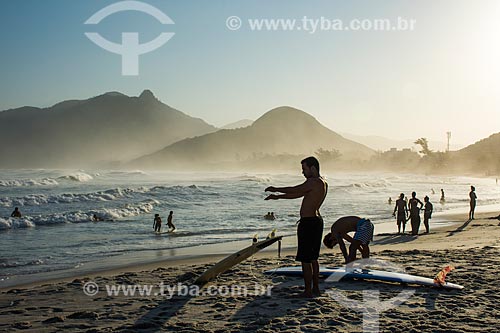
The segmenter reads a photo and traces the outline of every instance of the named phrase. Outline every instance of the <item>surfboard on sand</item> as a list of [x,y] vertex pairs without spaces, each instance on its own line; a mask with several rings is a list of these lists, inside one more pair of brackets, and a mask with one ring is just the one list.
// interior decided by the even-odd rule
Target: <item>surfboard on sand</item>
[[[443,285],[434,282],[434,279],[409,274],[366,269],[355,269],[346,271],[345,267],[333,268],[320,267],[320,276],[327,277],[334,275],[338,277],[337,281],[343,279],[350,279],[372,281],[392,282],[406,284],[411,284],[451,289],[463,289],[464,287],[460,285],[447,282]],[[302,267],[291,266],[289,267],[283,267],[266,271],[265,274],[272,275],[279,275],[301,277],[302,275]]]
[[217,263],[206,271],[196,279],[195,284],[203,284],[213,279],[219,275],[219,274],[223,273],[232,267],[243,261],[259,251],[269,246],[282,239],[282,236],[275,236],[277,237],[272,237],[265,240],[253,243],[252,245],[237,252],[230,255]]

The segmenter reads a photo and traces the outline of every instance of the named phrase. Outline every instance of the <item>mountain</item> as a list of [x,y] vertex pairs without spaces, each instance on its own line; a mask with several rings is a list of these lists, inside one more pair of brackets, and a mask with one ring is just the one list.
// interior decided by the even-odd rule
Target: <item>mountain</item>
[[452,154],[453,158],[457,164],[459,164],[469,171],[481,172],[488,175],[492,174],[496,175],[500,174],[500,133],[496,133],[487,138],[483,139]]
[[250,126],[243,128],[227,130],[223,129],[216,132],[194,138],[186,139],[171,145],[158,152],[143,157],[133,161],[131,166],[145,168],[166,168],[178,165],[184,168],[214,165],[227,165],[238,161],[247,166],[246,161],[259,158],[268,158],[268,163],[273,162],[267,157],[282,154],[306,156],[312,154],[321,148],[327,150],[338,150],[344,159],[367,159],[374,154],[373,150],[365,146],[346,139],[322,125],[312,116],[300,110],[290,107],[278,107],[263,115]]
[[223,129],[235,129],[240,128],[247,127],[253,124],[253,120],[245,119],[225,125],[220,128]]
[[191,117],[160,102],[150,90],[146,90],[138,97],[130,97],[117,92],[111,92],[90,99],[65,101],[48,108],[24,107],[0,112],[0,168],[71,167],[84,167],[104,165],[110,162],[128,160],[156,151],[172,143],[187,138],[212,132],[217,129],[200,119]]

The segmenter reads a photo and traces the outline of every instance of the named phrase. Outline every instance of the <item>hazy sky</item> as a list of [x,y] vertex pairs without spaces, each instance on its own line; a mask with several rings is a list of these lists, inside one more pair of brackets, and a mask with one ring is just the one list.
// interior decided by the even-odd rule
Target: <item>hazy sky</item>
[[[119,1],[85,0],[1,0],[0,5],[0,110],[27,105],[46,107],[64,99],[83,99],[109,91],[119,91],[129,95],[137,95],[144,89],[151,89],[164,103],[218,126],[245,118],[256,119],[274,106],[289,105],[302,109],[333,130],[363,135],[378,135],[398,139],[423,137],[444,142],[447,131],[452,131],[452,142],[471,143],[500,130],[500,1],[415,0],[411,1],[274,1],[270,0],[238,1],[145,0],[169,16],[176,24],[163,25],[147,14],[132,11],[117,13],[105,19],[97,26],[83,25],[85,21],[101,8]],[[415,30],[408,31],[251,31],[247,19],[279,18],[300,20],[305,16],[311,19],[340,19],[344,22],[354,19],[389,19],[394,21],[399,17],[416,20]],[[109,53],[91,42],[83,33],[91,30],[112,41],[121,42],[121,32],[139,32],[141,44],[154,39],[162,32],[174,32],[176,36],[156,51],[140,56],[139,76],[121,76],[121,55]],[[231,15],[240,16],[244,25],[234,32],[226,27],[226,19]]]

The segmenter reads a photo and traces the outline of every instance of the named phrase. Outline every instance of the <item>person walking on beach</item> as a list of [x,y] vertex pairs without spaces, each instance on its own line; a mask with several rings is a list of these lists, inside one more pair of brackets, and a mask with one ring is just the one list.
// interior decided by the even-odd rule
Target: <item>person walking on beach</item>
[[297,237],[298,243],[296,261],[301,261],[305,287],[304,293],[299,296],[309,298],[320,294],[319,285],[319,266],[318,261],[322,239],[323,225],[323,220],[319,210],[325,199],[328,191],[328,185],[324,179],[320,176],[320,168],[319,161],[314,157],[308,157],[301,161],[303,175],[306,179],[305,183],[292,187],[276,187],[270,186],[265,189],[266,192],[278,192],[284,194],[272,194],[266,197],[265,200],[290,199],[303,198],[300,210],[300,218],[297,229]]
[[22,217],[21,211],[20,213],[18,206],[17,208],[16,206],[14,210],[11,214],[11,217],[20,218]]
[[[412,192],[412,197],[409,201],[408,205],[409,205],[411,223],[412,231],[412,235],[418,235],[418,231],[420,226],[421,219],[420,218],[420,211],[423,207],[423,203],[417,198],[416,197],[416,192]],[[418,206],[420,203],[420,207]]]
[[172,221],[173,219],[173,211],[170,211],[170,212],[167,219],[167,227],[172,230],[168,230],[171,232],[173,232],[176,228]]
[[[372,239],[373,239],[374,227],[373,223],[368,219],[361,218],[357,216],[347,216],[339,219],[332,225],[331,232],[326,235],[323,240],[323,244],[328,248],[332,249],[338,243],[345,260],[346,265],[356,259],[356,253],[358,249],[361,252],[362,258],[369,258],[370,253],[369,244]],[[344,239],[350,242],[349,251],[348,253],[344,240]],[[355,231],[354,237],[350,237],[347,233]]]
[[444,189],[441,189],[441,195],[440,202],[443,203],[445,202],[445,196]]
[[160,216],[158,215],[160,214],[155,214],[154,221],[153,225],[155,232],[160,233],[161,231],[161,227],[162,221]]
[[425,204],[424,205],[424,225],[426,229],[426,233],[428,234],[430,230],[429,225],[429,221],[432,217],[433,207],[432,203],[429,201],[429,197],[425,195],[424,200]]
[[474,212],[475,210],[477,197],[475,193],[475,187],[473,186],[471,186],[471,190],[469,194],[470,200],[470,207],[469,216],[469,220],[474,220]]
[[404,199],[405,195],[402,192],[396,202],[392,216],[396,216],[397,211],[397,215],[396,220],[397,218],[398,234],[402,233],[401,232],[401,227],[402,225],[403,234],[405,233],[405,229],[407,218],[407,211],[408,211],[407,207],[407,203]]

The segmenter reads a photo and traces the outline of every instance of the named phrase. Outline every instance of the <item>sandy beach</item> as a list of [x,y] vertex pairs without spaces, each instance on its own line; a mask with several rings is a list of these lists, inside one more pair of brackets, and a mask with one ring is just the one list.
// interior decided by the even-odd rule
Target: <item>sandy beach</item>
[[[447,281],[463,285],[465,289],[458,291],[446,291],[441,289],[359,281],[343,281],[336,283],[321,282],[322,296],[312,299],[298,299],[293,297],[302,290],[302,279],[264,275],[263,271],[280,266],[296,265],[293,248],[285,250],[279,259],[275,250],[263,252],[235,267],[199,290],[191,285],[195,278],[221,257],[190,259],[151,264],[121,271],[117,270],[99,274],[0,291],[0,331],[47,332],[65,331],[80,332],[164,332],[172,331],[201,332],[279,331],[290,332],[363,332],[363,314],[354,310],[344,307],[326,292],[331,289],[342,292],[347,298],[362,301],[364,290],[376,290],[382,300],[390,299],[405,289],[412,291],[412,295],[402,304],[379,313],[379,331],[384,332],[479,332],[500,330],[499,292],[497,267],[500,263],[500,221],[486,218],[499,213],[482,213],[473,221],[465,222],[463,214],[448,217],[455,225],[433,230],[430,234],[415,236],[384,233],[376,236],[372,249],[372,258],[382,259],[402,267],[410,274],[432,277],[446,265],[451,264],[457,268],[448,275]],[[106,286],[133,285],[153,285],[151,294],[130,296],[108,294]],[[319,264],[331,267],[342,266],[342,258],[338,249],[330,250],[323,248]],[[87,296],[83,290],[94,292],[87,282],[94,282],[101,289],[94,296]]]

